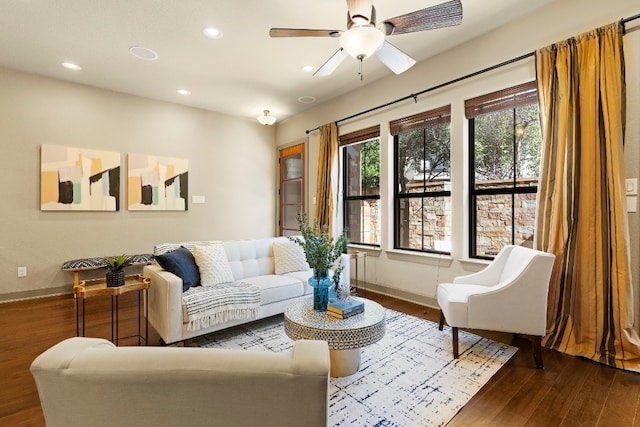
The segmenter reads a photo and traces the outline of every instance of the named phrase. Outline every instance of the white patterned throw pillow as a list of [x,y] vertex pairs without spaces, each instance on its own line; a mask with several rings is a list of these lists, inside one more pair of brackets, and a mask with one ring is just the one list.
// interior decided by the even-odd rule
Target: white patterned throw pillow
[[223,283],[233,282],[234,278],[226,253],[222,244],[214,244],[206,246],[195,246],[193,249],[193,255],[200,271],[201,282],[202,286],[214,286]]
[[277,241],[273,243],[273,249],[275,268],[275,273],[279,275],[291,272],[309,270],[310,268],[307,262],[303,249],[297,243],[290,241]]

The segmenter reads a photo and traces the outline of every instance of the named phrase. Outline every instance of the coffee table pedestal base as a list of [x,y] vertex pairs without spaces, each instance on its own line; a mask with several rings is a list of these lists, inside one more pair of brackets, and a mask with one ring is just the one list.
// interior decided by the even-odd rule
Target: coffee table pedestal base
[[346,377],[355,374],[359,369],[361,357],[361,349],[350,349],[348,350],[330,350],[330,360],[331,364],[330,373],[331,377]]

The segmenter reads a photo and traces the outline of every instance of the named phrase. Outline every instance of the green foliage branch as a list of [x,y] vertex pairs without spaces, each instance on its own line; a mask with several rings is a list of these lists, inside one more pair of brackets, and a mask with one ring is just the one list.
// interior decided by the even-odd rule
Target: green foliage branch
[[133,258],[124,254],[117,256],[108,256],[104,258],[104,263],[106,264],[106,268],[111,272],[118,272],[122,270],[133,263]]
[[[326,225],[320,226],[315,218],[312,225],[309,221],[307,213],[298,213],[297,218],[302,238],[290,235],[289,239],[295,242],[302,247],[308,264],[314,271],[314,276],[316,279],[327,276],[329,269],[346,249],[348,242],[346,230],[334,241],[333,237],[329,235],[328,229]],[[339,283],[340,275],[342,271],[343,267],[340,261],[333,277],[335,284]]]

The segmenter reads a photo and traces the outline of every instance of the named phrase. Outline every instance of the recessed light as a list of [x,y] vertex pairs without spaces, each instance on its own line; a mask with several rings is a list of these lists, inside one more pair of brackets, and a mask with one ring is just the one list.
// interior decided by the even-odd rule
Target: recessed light
[[304,66],[303,69],[304,72],[312,72],[314,69],[314,67],[310,65],[306,65],[308,66]]
[[66,62],[62,63],[63,68],[64,67],[71,70],[78,71],[82,70],[82,67],[74,63],[69,62]]
[[133,46],[129,48],[129,52],[134,56],[138,58],[143,60],[152,61],[158,59],[158,54],[154,51],[148,48],[141,46]]
[[298,98],[298,102],[305,104],[307,104],[314,103],[316,100],[316,98],[312,96],[302,96]]
[[181,89],[177,90],[177,93],[183,95],[189,95],[192,93],[188,90],[184,89]]
[[206,37],[213,39],[219,39],[223,37],[223,35],[222,31],[216,28],[212,27],[208,27],[203,29],[203,32]]

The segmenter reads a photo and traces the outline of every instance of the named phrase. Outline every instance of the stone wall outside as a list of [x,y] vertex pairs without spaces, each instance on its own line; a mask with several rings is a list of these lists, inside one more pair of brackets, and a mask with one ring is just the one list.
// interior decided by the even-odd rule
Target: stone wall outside
[[[428,249],[446,252],[450,252],[451,230],[451,197],[428,197],[423,199],[419,198],[409,200],[409,220],[408,241],[410,249]],[[511,222],[512,199],[510,195],[478,196],[477,209],[477,229],[476,254],[480,256],[494,256],[505,245],[511,243]],[[536,193],[516,194],[515,201],[515,243],[519,244],[532,239],[534,229],[536,208]],[[366,242],[380,242],[380,223],[379,200],[363,203],[361,231]],[[450,182],[429,182],[429,191],[443,191]],[[485,183],[485,187],[495,187],[496,183]]]

